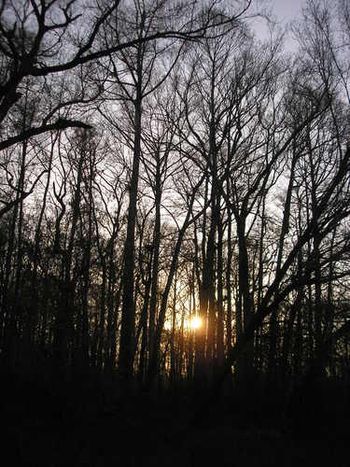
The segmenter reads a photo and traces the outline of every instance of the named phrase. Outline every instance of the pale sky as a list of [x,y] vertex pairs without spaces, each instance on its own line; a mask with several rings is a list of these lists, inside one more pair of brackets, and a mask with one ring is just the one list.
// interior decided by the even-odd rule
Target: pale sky
[[[252,4],[259,11],[261,7],[270,10],[272,14],[272,18],[276,20],[282,28],[286,27],[291,21],[301,17],[302,7],[305,3],[305,0],[256,0]],[[256,33],[258,38],[264,39],[268,33],[268,29],[265,21],[261,19],[253,19],[251,24]],[[295,50],[296,44],[293,40],[290,35],[286,35],[285,42],[286,48],[291,51]]]
[[273,13],[277,16],[282,20],[287,22],[293,19],[301,13],[301,9],[303,4],[304,4],[304,0],[270,0],[271,5]]
[[[292,21],[296,19],[301,17],[302,13],[302,6],[305,4],[305,0],[270,0],[271,8],[273,14],[277,17],[278,21],[281,21],[281,26],[286,25]],[[290,33],[286,37],[285,41],[285,45],[286,49],[293,53],[296,50],[297,46]]]

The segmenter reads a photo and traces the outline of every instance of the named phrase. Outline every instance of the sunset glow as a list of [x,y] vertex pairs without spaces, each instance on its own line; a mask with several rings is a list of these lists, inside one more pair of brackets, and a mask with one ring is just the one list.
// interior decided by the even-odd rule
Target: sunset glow
[[198,316],[194,316],[196,317],[191,318],[189,325],[189,326],[192,330],[196,330],[202,327],[202,319]]
[[[203,324],[203,319],[198,316],[194,316],[191,318],[185,318],[183,322],[183,326],[184,330],[189,331],[195,331],[201,328]],[[167,331],[171,330],[173,326],[173,322],[170,319],[165,321],[164,325],[164,329]],[[177,329],[181,329],[182,325],[181,326],[181,321],[179,321],[175,323],[175,328]]]

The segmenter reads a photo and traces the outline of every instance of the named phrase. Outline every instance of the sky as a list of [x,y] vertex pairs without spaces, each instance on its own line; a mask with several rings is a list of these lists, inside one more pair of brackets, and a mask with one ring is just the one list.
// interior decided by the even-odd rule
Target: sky
[[[283,30],[291,21],[301,17],[302,10],[305,0],[259,0],[255,2],[256,9],[265,8],[271,11],[272,15],[271,19],[275,19]],[[268,29],[265,21],[261,19],[253,19],[251,24],[259,39],[265,39],[268,34]],[[294,51],[296,48],[296,43],[290,34],[285,37],[285,46],[287,50]]]
[[[302,14],[302,7],[306,0],[270,0],[271,8],[273,14],[277,16],[278,21],[281,21],[281,25],[286,25],[292,21],[298,19]],[[297,47],[297,42],[293,39],[290,33],[286,35],[285,44],[285,48],[291,52],[296,51]]]
[[296,17],[300,14],[301,10],[304,0],[270,0],[271,7],[274,14],[282,21],[290,21]]

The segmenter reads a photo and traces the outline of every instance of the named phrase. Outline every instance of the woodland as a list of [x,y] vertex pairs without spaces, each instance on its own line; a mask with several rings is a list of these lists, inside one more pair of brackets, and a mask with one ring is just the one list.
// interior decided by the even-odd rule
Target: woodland
[[306,0],[300,15],[286,31],[261,0],[0,0],[0,406],[3,429],[3,452],[13,460],[7,465],[78,466],[253,466],[349,465],[347,452],[350,406],[350,4],[349,0]]

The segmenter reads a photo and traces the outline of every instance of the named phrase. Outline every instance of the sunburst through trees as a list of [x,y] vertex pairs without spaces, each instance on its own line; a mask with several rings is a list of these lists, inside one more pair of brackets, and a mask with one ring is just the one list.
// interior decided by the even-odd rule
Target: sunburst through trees
[[[254,388],[279,395],[286,407],[304,383],[348,387],[350,363],[349,347],[350,185],[349,70],[350,4],[339,0],[333,10],[329,2],[306,1],[302,16],[290,29],[298,48],[288,52],[283,34],[268,21],[255,1],[89,0],[0,0],[0,346],[2,367],[11,372],[38,375],[57,381],[90,376],[113,382],[124,396],[139,390],[157,393],[163,388],[190,388],[195,394]],[[256,33],[254,20],[266,21],[271,33],[263,37]]]

